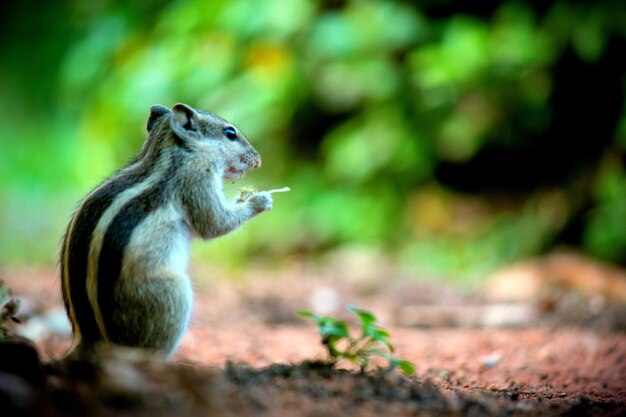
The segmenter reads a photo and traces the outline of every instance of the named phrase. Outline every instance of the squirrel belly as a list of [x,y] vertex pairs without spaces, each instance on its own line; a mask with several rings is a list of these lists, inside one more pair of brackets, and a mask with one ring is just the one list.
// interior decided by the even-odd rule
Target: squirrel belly
[[[100,268],[96,297],[90,296],[98,302],[91,302],[103,338],[115,344],[127,346],[134,346],[169,355],[174,351],[188,324],[193,301],[192,285],[186,271],[188,262],[191,233],[177,210],[169,204],[160,207],[142,220],[136,227],[124,249],[119,270],[114,270],[113,261]],[[110,261],[115,259],[115,248],[102,249],[101,253]],[[112,239],[111,244],[119,243]]]

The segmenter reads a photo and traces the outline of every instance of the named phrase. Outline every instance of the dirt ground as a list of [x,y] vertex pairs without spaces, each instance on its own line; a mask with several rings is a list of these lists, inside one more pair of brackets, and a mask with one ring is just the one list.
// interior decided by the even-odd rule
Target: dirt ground
[[[514,266],[502,271],[481,287],[468,292],[417,279],[376,259],[372,266],[344,255],[322,266],[296,261],[274,269],[253,266],[247,274],[198,268],[193,270],[197,285],[193,322],[171,364],[115,350],[92,361],[57,361],[69,345],[68,326],[60,301],[56,271],[30,268],[0,269],[0,278],[22,302],[21,311],[26,320],[14,330],[34,341],[44,365],[29,355],[28,347],[3,346],[0,356],[0,401],[15,415],[211,415],[316,416],[495,415],[624,415],[626,411],[626,307],[621,298],[623,271],[576,256],[558,256]],[[353,304],[374,312],[382,325],[391,332],[397,355],[414,362],[417,374],[407,378],[394,369],[361,373],[343,363],[333,368],[322,362],[325,352],[314,325],[295,316],[298,310],[308,309],[350,320],[344,305]],[[508,291],[501,283],[514,284]]]

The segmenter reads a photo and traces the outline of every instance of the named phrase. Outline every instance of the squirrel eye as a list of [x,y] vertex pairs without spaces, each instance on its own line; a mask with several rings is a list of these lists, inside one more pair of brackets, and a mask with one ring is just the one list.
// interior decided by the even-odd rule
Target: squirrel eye
[[237,134],[234,128],[232,127],[228,127],[224,129],[224,135],[230,140],[236,140],[237,138]]

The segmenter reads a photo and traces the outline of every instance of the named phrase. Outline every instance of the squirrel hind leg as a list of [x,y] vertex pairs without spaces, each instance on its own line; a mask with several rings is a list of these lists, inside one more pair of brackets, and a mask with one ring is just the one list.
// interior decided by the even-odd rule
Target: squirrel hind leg
[[102,311],[109,340],[114,344],[140,348],[169,357],[174,353],[189,323],[193,298],[193,294],[190,281],[187,277],[160,276],[143,279],[125,279],[118,283],[119,287],[115,293],[115,300],[110,311]]

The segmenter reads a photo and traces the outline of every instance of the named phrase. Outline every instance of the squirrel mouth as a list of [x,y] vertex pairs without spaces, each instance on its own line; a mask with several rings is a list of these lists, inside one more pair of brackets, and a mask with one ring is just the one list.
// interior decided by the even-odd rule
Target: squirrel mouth
[[227,179],[231,180],[235,180],[239,179],[244,175],[245,171],[243,170],[236,169],[232,167],[229,167],[224,173],[224,178]]

